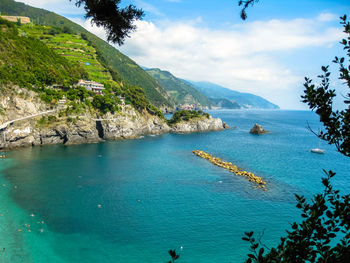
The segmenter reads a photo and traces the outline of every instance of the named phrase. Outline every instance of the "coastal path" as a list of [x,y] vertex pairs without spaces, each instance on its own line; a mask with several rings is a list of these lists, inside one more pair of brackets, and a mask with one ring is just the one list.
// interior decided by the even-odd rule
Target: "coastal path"
[[33,118],[38,116],[47,114],[55,112],[58,109],[52,109],[54,110],[50,110],[42,112],[28,116],[27,116],[20,118],[9,121],[2,124],[0,124],[0,130],[2,130],[6,128],[7,128],[7,126],[15,122],[28,119]]

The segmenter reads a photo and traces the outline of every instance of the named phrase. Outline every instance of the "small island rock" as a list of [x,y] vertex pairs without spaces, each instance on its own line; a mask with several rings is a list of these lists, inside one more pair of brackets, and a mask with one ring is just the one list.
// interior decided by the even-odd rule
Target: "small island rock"
[[254,127],[250,130],[250,133],[253,134],[264,134],[270,132],[268,131],[267,131],[260,125],[256,123],[255,123]]

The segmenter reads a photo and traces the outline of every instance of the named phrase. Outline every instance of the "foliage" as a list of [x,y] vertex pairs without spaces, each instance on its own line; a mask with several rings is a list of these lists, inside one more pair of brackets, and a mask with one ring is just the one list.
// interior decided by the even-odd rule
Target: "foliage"
[[250,249],[252,253],[248,255],[247,263],[254,262],[264,263],[271,262],[291,262],[295,263],[310,262],[350,262],[350,195],[340,196],[338,191],[333,190],[329,180],[336,174],[331,171],[325,172],[327,177],[322,180],[325,189],[323,193],[315,195],[309,204],[304,197],[296,195],[297,201],[297,206],[301,211],[301,216],[305,219],[300,223],[292,223],[292,230],[287,231],[287,236],[282,238],[280,243],[277,248],[273,248],[264,256],[264,250],[260,242],[255,240],[253,236],[253,232],[245,233],[246,237],[241,238],[244,240],[250,242]]
[[210,116],[209,114],[204,112],[200,110],[199,111],[193,110],[182,110],[174,113],[172,117],[168,122],[169,125],[173,125],[179,122],[184,121],[188,121],[194,118],[203,118],[201,117],[209,118]]
[[247,17],[246,9],[250,6],[253,6],[255,2],[256,3],[260,1],[258,0],[239,0],[238,4],[239,6],[243,6],[243,8],[242,8],[240,16],[241,16],[242,20],[245,20]]
[[67,92],[66,94],[68,99],[72,101],[79,100],[82,102],[85,102],[86,99],[94,95],[94,93],[87,90],[83,87],[77,87],[73,88],[70,88]]
[[132,86],[128,84],[127,84],[122,87],[122,93],[121,95],[125,96],[125,99],[126,103],[129,103],[133,105],[138,111],[143,112],[141,111],[146,110],[150,113],[158,116],[163,119],[165,119],[163,113],[158,109],[151,104],[147,99],[145,95],[145,93],[140,87],[136,86]]
[[[66,26],[72,29],[75,34],[79,34],[84,33],[92,43],[94,43],[98,49],[106,63],[113,71],[118,73],[124,85],[127,82],[134,86],[140,86],[145,92],[146,97],[154,106],[173,106],[172,102],[168,101],[167,93],[157,82],[155,79],[150,76],[140,67],[133,61],[115,48],[77,24],[67,19],[52,12],[37,8],[35,8],[13,0],[0,0],[0,12],[9,14],[10,15],[21,15],[30,17],[31,21],[37,24],[54,27],[58,27],[62,28]],[[114,73],[111,73],[112,77]]]
[[119,7],[121,0],[75,0],[76,4],[79,8],[82,4],[86,12],[85,17],[88,18],[92,18],[92,22],[99,26],[103,26],[107,33],[107,39],[109,42],[116,43],[120,45],[123,44],[124,40],[128,35],[128,33],[136,29],[135,25],[133,25],[133,22],[142,18],[143,14],[142,10],[138,9],[133,5],[129,5],[123,8]]
[[3,83],[9,83],[16,84],[23,87],[42,87],[46,85],[57,84],[64,86],[68,86],[76,82],[80,78],[86,74],[82,68],[76,64],[71,63],[63,57],[57,54],[40,41],[31,37],[19,36],[17,32],[17,26],[14,24],[8,27],[8,24],[2,22],[1,26],[7,26],[7,32],[0,31],[0,56],[1,60],[0,67],[0,78]]
[[206,96],[196,89],[189,83],[177,78],[167,71],[163,71],[159,69],[155,68],[156,69],[146,69],[146,72],[156,79],[162,86],[170,95],[177,105],[190,104],[200,104],[201,106],[205,106],[210,107],[212,104],[210,100]]
[[[318,137],[329,142],[329,144],[334,144],[337,148],[339,152],[349,157],[350,157],[350,92],[346,95],[344,102],[347,108],[343,110],[333,110],[333,99],[336,95],[335,90],[329,88],[330,84],[329,81],[330,73],[327,66],[322,67],[323,74],[317,77],[321,78],[321,83],[317,87],[310,78],[305,78],[305,94],[302,98],[304,103],[307,103],[312,110],[316,110],[316,113],[320,116],[320,120],[324,125],[327,131],[321,131]],[[350,66],[345,63],[349,62],[350,54],[350,25],[345,16],[341,18],[341,23],[347,36],[347,39],[343,39],[340,43],[344,46],[344,49],[347,53],[348,60],[343,57],[340,58],[336,57],[333,62],[339,65],[340,74],[339,79],[343,80],[350,89]]]
[[171,258],[171,261],[166,262],[169,263],[174,263],[178,258],[179,260],[179,256],[176,252],[176,250],[169,250],[168,252]]
[[101,111],[103,113],[111,112],[113,113],[118,110],[118,102],[116,97],[110,94],[105,94],[107,95],[96,95],[93,97],[92,106],[97,109]]
[[[350,262],[350,194],[341,196],[337,190],[334,190],[329,180],[336,175],[331,171],[324,171],[327,177],[322,179],[324,187],[323,193],[314,196],[311,202],[307,202],[305,197],[296,195],[297,203],[297,208],[301,210],[302,223],[292,223],[292,230],[287,231],[287,237],[282,237],[278,246],[269,250],[265,255],[261,242],[256,240],[253,236],[253,232],[245,233],[243,240],[250,242],[250,249],[252,253],[248,255],[247,263],[252,262],[264,263],[267,262],[317,262],[321,263]],[[333,111],[333,98],[336,96],[335,91],[329,88],[329,79],[330,73],[327,66],[322,66],[321,84],[316,87],[313,83],[311,79],[307,78],[305,84],[305,94],[302,98],[304,103],[308,103],[309,107],[317,113],[326,130],[317,135],[322,139],[328,141],[329,144],[334,144],[339,152],[346,156],[350,157],[350,145],[349,147],[350,133],[349,125],[350,117],[350,94],[345,98],[344,102],[347,109],[340,111]],[[344,64],[345,58],[339,58],[337,56],[333,62],[339,65],[340,77],[350,89],[350,82],[349,73],[350,67]],[[341,17],[341,23],[347,36],[347,40],[343,39],[341,43],[344,47],[347,53],[347,57],[350,58],[349,45],[350,26],[345,17]]]

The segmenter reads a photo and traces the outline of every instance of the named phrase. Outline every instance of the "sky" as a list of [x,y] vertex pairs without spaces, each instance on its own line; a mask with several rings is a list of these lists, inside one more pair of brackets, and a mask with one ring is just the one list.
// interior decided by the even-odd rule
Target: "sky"
[[[350,0],[261,0],[248,10],[248,18],[245,22],[240,19],[239,13],[238,0],[121,0],[122,5],[134,4],[145,11],[144,19],[136,22],[137,30],[131,34],[123,46],[115,47],[142,66],[150,68],[158,68],[169,71],[177,77],[194,81],[208,81],[237,91],[252,93],[263,97],[278,105],[283,109],[307,109],[306,105],[302,103],[300,97],[303,93],[304,76],[310,77],[316,81],[322,65],[331,65],[332,75],[332,87],[336,89],[339,95],[347,93],[345,85],[338,80],[337,69],[331,62],[335,56],[345,56],[339,41],[345,36],[339,23],[339,17],[345,14],[350,15]],[[91,20],[84,20],[84,8],[77,8],[68,0],[20,0],[27,4],[53,11],[78,23],[105,40],[104,29],[91,25]]]

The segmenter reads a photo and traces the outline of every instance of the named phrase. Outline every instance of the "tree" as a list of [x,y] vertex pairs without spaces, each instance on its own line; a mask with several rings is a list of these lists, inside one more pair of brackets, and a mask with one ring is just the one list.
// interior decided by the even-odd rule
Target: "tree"
[[121,8],[119,7],[121,0],[74,0],[77,7],[83,6],[86,12],[85,18],[92,18],[92,22],[98,26],[102,26],[107,32],[107,39],[109,42],[116,43],[120,45],[124,43],[125,38],[128,37],[130,32],[136,29],[136,27],[133,22],[142,18],[144,12],[140,9],[138,9],[133,5],[128,5],[127,7]]
[[[287,231],[287,235],[283,237],[277,247],[269,250],[266,255],[262,243],[256,240],[253,232],[246,232],[242,239],[250,243],[251,254],[248,254],[247,263],[252,262],[264,263],[267,262],[291,262],[295,263],[302,262],[325,262],[330,263],[337,262],[341,263],[350,262],[350,194],[341,196],[338,191],[333,189],[330,181],[336,174],[331,171],[324,171],[326,178],[321,179],[324,186],[323,193],[315,195],[310,202],[306,201],[305,197],[296,195],[297,203],[297,208],[301,210],[302,223],[292,223],[292,229]],[[324,124],[325,130],[316,135],[330,144],[334,144],[339,152],[344,155],[350,157],[350,93],[344,97],[345,110],[333,110],[333,100],[336,95],[335,90],[330,88],[330,73],[327,66],[322,66],[322,74],[317,77],[321,79],[320,85],[315,85],[311,79],[305,77],[305,95],[302,96],[303,102],[308,104],[310,109],[314,110],[320,116],[320,121]],[[350,25],[345,15],[341,18],[341,23],[344,28],[344,32],[347,37],[340,42],[344,47],[347,58],[341,57],[342,58],[335,57],[333,62],[338,64],[340,73],[339,77],[350,89],[350,77],[349,73],[350,69],[349,63],[350,59]]]
[[243,8],[242,8],[240,16],[241,16],[242,20],[246,20],[247,16],[246,9],[249,7],[255,5],[253,4],[259,2],[259,0],[240,0],[238,3],[239,6],[243,6]]

